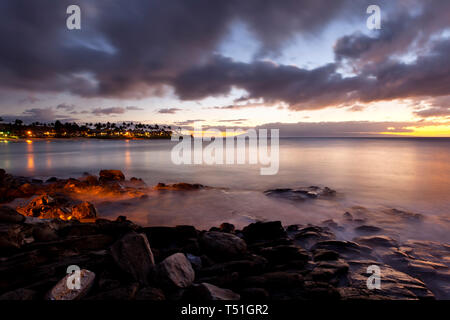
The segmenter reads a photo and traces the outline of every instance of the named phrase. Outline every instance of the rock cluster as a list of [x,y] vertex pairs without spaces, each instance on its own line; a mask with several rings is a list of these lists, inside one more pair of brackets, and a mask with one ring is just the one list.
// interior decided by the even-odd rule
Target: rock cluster
[[[391,238],[380,235],[359,237],[351,241],[338,241],[329,228],[313,226],[291,226],[284,228],[280,222],[255,222],[238,231],[229,223],[208,231],[200,231],[191,226],[163,227],[141,227],[122,217],[114,221],[101,219],[88,223],[55,219],[42,220],[23,216],[9,208],[0,206],[0,299],[13,300],[24,299],[151,300],[235,300],[252,301],[299,299],[421,299],[448,298],[449,271],[448,260],[441,260],[449,255],[450,247],[439,243],[410,241],[402,244]],[[78,265],[83,273],[81,291],[74,291],[63,287],[67,277],[67,266]],[[368,266],[378,265],[382,272],[381,289],[368,290]]]

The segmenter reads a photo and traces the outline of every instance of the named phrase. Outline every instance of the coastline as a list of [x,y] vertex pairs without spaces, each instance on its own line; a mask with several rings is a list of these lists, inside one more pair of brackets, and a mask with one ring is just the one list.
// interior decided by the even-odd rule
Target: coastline
[[[98,217],[94,208],[83,200],[83,189],[114,194],[132,194],[136,200],[144,198],[147,187],[143,181],[137,178],[126,179],[118,170],[103,170],[98,177],[87,175],[79,179],[52,179],[46,182],[11,176],[4,171],[0,172],[1,186],[13,191],[3,202],[8,203],[13,196],[27,196],[32,200],[23,208],[0,207],[0,244],[4,253],[1,258],[0,300],[24,299],[153,300],[189,301],[196,297],[200,300],[235,300],[250,301],[330,299],[448,299],[449,270],[448,260],[441,260],[450,253],[450,245],[427,241],[408,241],[401,243],[380,233],[376,226],[360,227],[361,236],[349,242],[337,239],[335,229],[339,226],[297,225],[282,226],[279,221],[254,222],[238,231],[228,222],[208,230],[199,230],[193,226],[157,227],[142,227],[128,220],[125,215],[109,220]],[[67,266],[76,265],[83,269],[82,290],[70,290],[62,294],[60,290],[67,276]],[[171,185],[158,184],[151,189],[167,192],[189,193],[206,187],[201,185],[178,183]],[[377,266],[382,270],[381,289],[367,288],[368,270],[369,266]]]

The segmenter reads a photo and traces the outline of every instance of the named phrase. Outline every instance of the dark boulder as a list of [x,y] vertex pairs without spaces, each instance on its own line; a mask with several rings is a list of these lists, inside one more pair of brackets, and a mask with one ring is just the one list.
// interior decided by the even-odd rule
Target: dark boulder
[[168,257],[158,264],[156,274],[156,281],[161,285],[169,289],[177,289],[186,288],[191,285],[195,278],[195,273],[189,261],[183,253],[177,253]]
[[120,181],[124,181],[125,179],[125,175],[119,170],[101,170],[99,174],[100,177],[99,180],[101,182]]
[[247,251],[247,247],[245,241],[238,237],[232,234],[221,232],[214,231],[203,233],[200,238],[200,243],[202,247],[209,256],[218,260],[235,259],[241,257]]
[[12,208],[5,206],[0,206],[0,223],[20,223],[24,222],[25,218],[25,217]]
[[112,255],[118,266],[123,270],[131,275],[135,280],[144,285],[149,284],[150,274],[154,265],[154,258],[148,241],[145,235],[132,232],[127,234],[115,243],[111,248]]
[[252,242],[262,240],[272,240],[287,236],[286,235],[286,232],[282,226],[281,221],[273,221],[269,222],[259,222],[253,223],[243,228],[243,232],[244,236],[247,241]]

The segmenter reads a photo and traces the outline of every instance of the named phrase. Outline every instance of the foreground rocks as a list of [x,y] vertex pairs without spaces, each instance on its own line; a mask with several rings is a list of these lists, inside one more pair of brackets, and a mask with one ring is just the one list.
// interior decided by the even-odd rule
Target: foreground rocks
[[[229,223],[208,231],[200,231],[191,226],[163,227],[141,227],[121,216],[115,221],[101,219],[86,223],[56,219],[40,219],[24,217],[13,210],[0,207],[0,299],[15,300],[69,299],[104,300],[236,300],[255,301],[305,299],[419,299],[450,298],[449,247],[440,243],[411,241],[404,243],[380,234],[359,237],[351,241],[337,240],[330,228],[315,226],[283,226],[278,221],[253,223],[238,231]],[[82,271],[81,290],[67,289],[67,267],[77,265]],[[367,268],[371,266],[378,266],[381,271],[381,289],[368,290],[367,279],[372,275]]]

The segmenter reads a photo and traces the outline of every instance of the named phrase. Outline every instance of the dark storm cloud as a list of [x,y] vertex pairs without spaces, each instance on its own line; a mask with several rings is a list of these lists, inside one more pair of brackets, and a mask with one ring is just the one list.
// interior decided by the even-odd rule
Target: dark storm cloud
[[[164,94],[166,86],[173,87],[180,99],[189,100],[228,94],[234,87],[248,91],[248,99],[261,99],[266,103],[287,103],[292,110],[315,109],[333,105],[348,105],[359,101],[366,102],[406,97],[446,95],[450,93],[449,76],[449,40],[436,40],[436,35],[448,27],[450,1],[421,1],[411,0],[398,2],[382,1],[382,31],[373,33],[369,36],[361,34],[348,35],[338,40],[335,46],[336,62],[313,69],[304,69],[255,59],[248,63],[237,62],[217,54],[218,47],[229,33],[231,25],[237,21],[243,22],[260,43],[257,58],[276,56],[287,41],[297,34],[312,36],[319,34],[330,23],[345,19],[366,18],[365,9],[371,1],[288,0],[284,1],[238,0],[183,0],[161,1],[157,0],[113,1],[97,1],[81,0],[76,3],[82,8],[82,30],[66,30],[66,8],[72,1],[35,0],[7,0],[0,3],[0,35],[3,43],[0,52],[0,86],[39,92],[47,91],[66,92],[86,97],[145,97],[151,94]],[[412,48],[419,58],[408,64],[392,59],[392,54],[401,54]],[[124,108],[96,108],[93,114],[120,114],[126,112]],[[338,72],[345,62],[355,66],[353,77],[344,77]]]
[[41,91],[67,91],[84,96],[144,96],[149,87],[171,84],[180,72],[188,67],[208,60],[229,31],[231,24],[237,21],[243,21],[260,41],[262,51],[273,54],[292,34],[314,32],[324,27],[338,15],[348,10],[347,0],[329,2],[325,0],[249,1],[231,0],[179,0],[167,1],[149,0],[121,1],[96,1],[81,0],[76,2],[82,9],[82,30],[70,31],[66,29],[66,7],[74,2],[67,0],[56,1],[47,0],[7,0],[0,3],[0,35],[2,39],[2,49],[0,53],[0,84],[8,87]]

